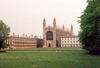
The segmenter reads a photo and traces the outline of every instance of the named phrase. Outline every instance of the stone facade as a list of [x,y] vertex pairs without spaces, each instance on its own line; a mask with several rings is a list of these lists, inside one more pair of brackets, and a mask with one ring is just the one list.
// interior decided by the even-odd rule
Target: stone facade
[[[37,46],[36,47],[37,43],[37,40],[33,38],[33,35],[30,35],[32,36],[28,38],[26,34],[26,38],[23,33],[23,37],[19,37],[19,35],[15,36],[13,32],[13,36],[10,36],[9,39],[8,38],[5,42],[9,45],[9,49],[16,49],[29,48],[36,48]],[[36,38],[36,37],[35,36],[35,38]]]
[[39,48],[43,47],[44,41],[43,43],[43,39],[39,38],[41,39],[37,39],[37,47]]
[[80,38],[78,36],[68,35],[64,36],[61,36],[61,47],[81,47],[81,45],[78,40]]
[[43,24],[43,39],[44,43],[43,47],[61,47],[61,36],[68,35],[66,34],[73,35],[73,25],[71,25],[71,29],[70,30],[66,29],[65,30],[64,24],[62,28],[57,27],[56,23],[56,19],[54,17],[53,23],[53,27],[49,26],[46,26],[46,21],[44,17]]

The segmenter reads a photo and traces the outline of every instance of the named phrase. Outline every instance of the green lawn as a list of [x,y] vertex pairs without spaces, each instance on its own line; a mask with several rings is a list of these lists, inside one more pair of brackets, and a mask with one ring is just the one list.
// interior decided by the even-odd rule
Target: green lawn
[[36,49],[32,48],[30,49],[20,49],[12,50],[8,50],[4,53],[0,53],[0,68],[100,68],[100,56],[92,55],[90,55],[86,54],[86,51],[81,49],[82,48],[34,48]]

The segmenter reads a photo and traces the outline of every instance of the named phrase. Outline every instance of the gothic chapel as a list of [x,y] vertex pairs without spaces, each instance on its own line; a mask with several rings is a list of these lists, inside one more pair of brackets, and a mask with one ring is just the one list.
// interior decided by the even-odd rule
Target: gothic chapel
[[66,30],[63,24],[62,28],[57,27],[56,24],[56,20],[54,17],[53,22],[53,27],[49,26],[46,26],[46,21],[44,17],[43,24],[43,39],[44,43],[43,47],[61,47],[61,36],[69,35],[73,35],[73,25],[71,25],[71,29],[69,31],[68,29]]

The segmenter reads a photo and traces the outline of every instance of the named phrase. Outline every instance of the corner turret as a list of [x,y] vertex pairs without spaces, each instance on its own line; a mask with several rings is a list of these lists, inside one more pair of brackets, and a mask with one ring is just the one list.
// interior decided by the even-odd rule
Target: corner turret
[[53,27],[56,27],[56,21],[55,16],[53,22]]
[[71,33],[73,33],[73,25],[71,25]]
[[63,30],[65,30],[64,25],[63,23]]
[[43,24],[43,28],[47,27],[46,26],[46,21],[44,17]]

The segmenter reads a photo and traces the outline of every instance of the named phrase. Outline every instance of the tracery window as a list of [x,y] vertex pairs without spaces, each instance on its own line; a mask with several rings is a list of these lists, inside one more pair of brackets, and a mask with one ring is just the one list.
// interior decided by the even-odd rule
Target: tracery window
[[49,30],[46,34],[46,39],[49,40],[53,40],[53,33],[50,31]]

